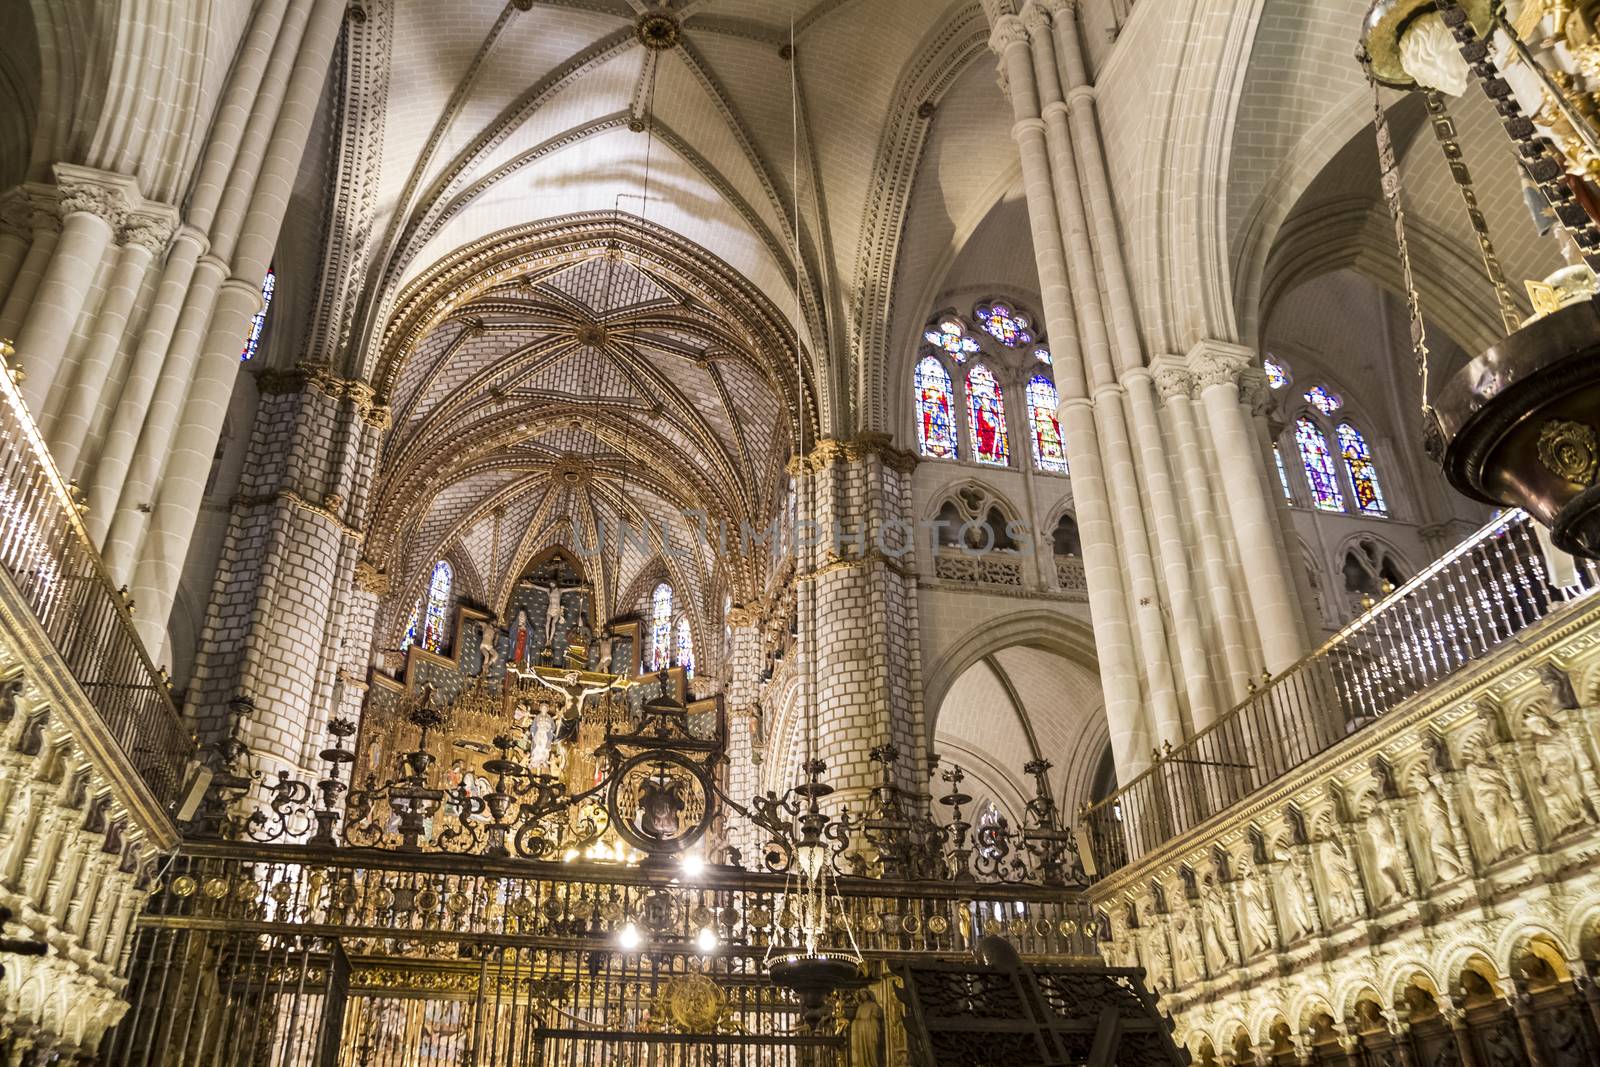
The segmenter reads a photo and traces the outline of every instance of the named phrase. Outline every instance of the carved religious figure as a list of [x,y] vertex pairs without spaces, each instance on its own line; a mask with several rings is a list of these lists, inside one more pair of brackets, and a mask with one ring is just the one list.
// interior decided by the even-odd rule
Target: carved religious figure
[[496,664],[498,656],[496,641],[496,631],[488,621],[479,622],[478,633],[478,649],[481,660],[479,671],[479,676],[487,676]]
[[1202,910],[1199,920],[1203,951],[1210,974],[1220,974],[1232,961],[1232,954],[1227,944],[1231,936],[1232,920],[1221,889],[1216,883],[1209,883],[1205,888]]
[[511,656],[511,661],[518,664],[526,663],[529,639],[529,622],[527,613],[525,609],[519,608],[516,613],[512,629],[514,636],[514,640]]
[[1273,948],[1275,937],[1270,909],[1261,885],[1256,877],[1248,876],[1239,879],[1238,886],[1245,928],[1247,952],[1252,955]]
[[1540,708],[1531,706],[1523,716],[1523,727],[1531,741],[1532,751],[1528,758],[1528,769],[1539,790],[1553,830],[1558,834],[1585,820],[1587,816],[1578,765],[1571,746],[1561,725]]
[[544,647],[553,651],[556,634],[563,621],[564,615],[562,600],[562,593],[568,588],[554,582],[547,585],[531,585],[531,588],[546,592],[547,601],[544,631]]
[[1291,943],[1314,932],[1314,925],[1310,907],[1311,893],[1303,872],[1294,863],[1285,850],[1279,849],[1275,851],[1274,857],[1286,871],[1281,886],[1283,932],[1287,943]]
[[1173,947],[1174,972],[1177,982],[1182,983],[1197,981],[1201,977],[1197,950],[1194,935],[1187,916],[1179,915],[1172,921],[1171,928]]
[[1505,772],[1486,754],[1468,763],[1466,770],[1466,781],[1476,809],[1483,822],[1491,862],[1524,845],[1510,783]]
[[1374,805],[1365,817],[1365,831],[1373,849],[1375,884],[1378,904],[1386,904],[1404,894],[1403,859],[1402,848],[1387,817],[1378,805]]
[[863,989],[858,992],[855,1013],[849,1027],[850,1064],[854,1067],[884,1067],[884,1022],[882,1009],[869,989]]
[[1448,807],[1441,791],[1427,775],[1418,775],[1417,794],[1422,815],[1421,826],[1425,835],[1436,875],[1440,881],[1451,881],[1465,873],[1456,849],[1456,838],[1451,824]]
[[1357,910],[1355,894],[1356,874],[1353,864],[1343,847],[1333,838],[1323,840],[1320,850],[1330,926],[1335,926],[1355,917]]

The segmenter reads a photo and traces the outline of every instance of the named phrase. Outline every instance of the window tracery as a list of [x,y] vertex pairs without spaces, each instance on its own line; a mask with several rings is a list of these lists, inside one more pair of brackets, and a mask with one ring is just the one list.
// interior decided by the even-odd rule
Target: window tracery
[[1286,366],[1272,356],[1266,356],[1263,362],[1263,369],[1269,387],[1274,390],[1284,389],[1289,383],[1289,376]]
[[1033,343],[1034,336],[1030,329],[1031,319],[1008,303],[997,301],[978,305],[974,310],[974,316],[985,331],[1007,347],[1021,347]]
[[975,339],[966,335],[965,327],[958,318],[951,316],[942,319],[934,326],[925,331],[924,337],[926,341],[946,352],[958,363],[964,363],[968,355],[979,352],[979,345]]
[[1048,377],[1038,373],[1030,379],[1026,391],[1028,405],[1034,463],[1041,471],[1068,474],[1068,465],[1063,436],[1055,413],[1059,405],[1058,391]]
[[996,466],[1008,466],[1010,457],[1008,435],[1001,387],[992,372],[986,366],[979,364],[967,374],[967,385],[971,440],[975,459],[980,463]]
[[674,636],[674,658],[676,665],[683,669],[686,675],[692,675],[694,668],[694,656],[692,635],[687,615],[682,615],[677,618]]
[[654,671],[664,670],[671,664],[672,648],[673,592],[670,584],[663,582],[655,587],[651,597],[650,654],[650,669]]
[[953,412],[954,404],[951,378],[936,357],[930,355],[922,359],[916,368],[915,379],[918,409],[919,450],[922,456],[939,459],[955,459],[957,455],[957,439]]
[[1333,416],[1343,405],[1343,399],[1338,395],[1333,393],[1320,384],[1316,384],[1306,390],[1303,398],[1325,416]]
[[432,569],[427,590],[414,604],[400,647],[402,651],[414,644],[433,652],[439,652],[443,646],[453,581],[453,570],[447,560],[438,560]]
[[1342,512],[1345,508],[1344,499],[1325,434],[1309,417],[1302,415],[1295,422],[1295,436],[1301,460],[1316,508],[1326,511]]
[[1342,422],[1336,428],[1335,433],[1355,497],[1357,511],[1362,514],[1386,517],[1388,512],[1371,454],[1364,436],[1350,422]]

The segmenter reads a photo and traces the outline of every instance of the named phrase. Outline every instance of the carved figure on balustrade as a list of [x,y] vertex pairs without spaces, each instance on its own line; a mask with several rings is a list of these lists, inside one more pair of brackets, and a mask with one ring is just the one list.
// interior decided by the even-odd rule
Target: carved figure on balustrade
[[1197,920],[1200,930],[1205,960],[1211,974],[1219,974],[1234,962],[1230,944],[1235,941],[1232,917],[1220,886],[1208,879],[1203,895],[1202,911]]
[[1246,936],[1245,941],[1247,953],[1251,955],[1269,950],[1275,946],[1276,936],[1270,908],[1259,879],[1253,872],[1246,872],[1237,883]]
[[1171,955],[1167,942],[1166,932],[1158,925],[1148,930],[1144,939],[1145,959],[1145,967],[1151,978],[1153,988],[1164,992],[1172,988]]
[[1297,867],[1285,849],[1279,848],[1273,856],[1285,872],[1280,887],[1283,906],[1281,913],[1285,943],[1291,943],[1311,934],[1315,928],[1311,912],[1312,893],[1304,872]]
[[1526,758],[1527,769],[1541,796],[1553,830],[1558,834],[1592,817],[1582,793],[1579,767],[1567,735],[1560,724],[1542,709],[1534,705],[1526,711],[1522,720],[1523,727],[1531,742],[1532,750]]
[[1467,763],[1466,781],[1475,807],[1483,823],[1490,863],[1498,860],[1510,852],[1524,846],[1522,831],[1518,824],[1516,808],[1510,783],[1503,769],[1489,755],[1485,754]]
[[1354,918],[1358,912],[1355,891],[1357,875],[1353,862],[1341,844],[1333,838],[1326,838],[1321,842],[1320,851],[1328,911],[1327,916],[1330,926],[1336,926]]
[[1447,805],[1441,790],[1427,774],[1418,774],[1416,787],[1421,815],[1420,826],[1426,840],[1437,880],[1447,882],[1459,877],[1465,873],[1456,848],[1457,844]]
[[1376,900],[1379,905],[1385,905],[1403,895],[1405,891],[1403,874],[1404,864],[1402,848],[1384,811],[1375,803],[1365,817],[1365,831],[1373,851]]
[[1178,915],[1172,920],[1170,928],[1173,946],[1174,975],[1178,984],[1196,981],[1202,977],[1199,959],[1201,950],[1196,944],[1195,931],[1188,915]]

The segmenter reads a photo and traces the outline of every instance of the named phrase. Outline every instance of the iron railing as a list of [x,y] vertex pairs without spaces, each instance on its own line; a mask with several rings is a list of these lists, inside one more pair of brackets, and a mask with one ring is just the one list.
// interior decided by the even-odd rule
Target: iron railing
[[1494,650],[1555,611],[1600,589],[1600,567],[1581,559],[1566,573],[1555,574],[1527,514],[1515,509],[1503,513],[1342,629],[1307,658],[1273,679],[1196,736],[1160,755],[1153,766],[1081,815],[1099,877],[1140,858],[1256,792],[1419,693]]
[[[0,368],[0,562],[46,636],[128,760],[162,806],[172,801],[191,744],[164,678],[151,661],[137,633],[123,596],[117,591],[81,521],[78,505],[56,468],[10,374]],[[0,364],[11,349],[0,342]]]
[[[98,1052],[106,1067],[301,1065],[305,1067],[436,1067],[445,1063],[492,1067],[608,1067],[613,1064],[844,1067],[844,1051],[838,1039],[805,1037],[798,1004],[770,981],[765,958],[794,939],[785,877],[710,866],[692,878],[635,867],[383,852],[371,849],[194,842],[160,876],[130,951],[127,1013]],[[1063,962],[1097,959],[1097,921],[1080,892],[953,882],[916,883],[842,878],[838,890],[861,954],[868,960],[969,958],[978,937],[999,932],[1029,958]]]

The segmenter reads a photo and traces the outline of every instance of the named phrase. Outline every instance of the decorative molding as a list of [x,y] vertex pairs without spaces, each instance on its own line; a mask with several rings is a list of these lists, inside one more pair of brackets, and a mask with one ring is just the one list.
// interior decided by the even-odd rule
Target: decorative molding
[[145,206],[136,181],[121,175],[66,163],[56,163],[53,169],[60,192],[59,210],[63,219],[73,214],[89,214],[101,219],[115,230],[120,226],[124,217],[131,208]]
[[1255,351],[1246,347],[1213,340],[1202,340],[1189,351],[1186,361],[1201,391],[1220,385],[1239,385],[1240,375],[1255,362]]

